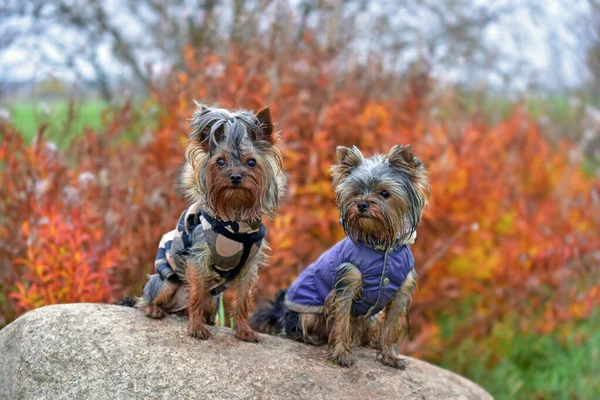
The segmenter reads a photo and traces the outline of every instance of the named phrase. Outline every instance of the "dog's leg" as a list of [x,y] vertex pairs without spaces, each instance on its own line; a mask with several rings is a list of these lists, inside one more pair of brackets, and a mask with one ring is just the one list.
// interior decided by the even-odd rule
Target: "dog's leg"
[[170,301],[179,288],[179,285],[160,279],[158,273],[150,276],[148,281],[144,287],[143,296],[137,300],[136,307],[146,314],[146,316],[156,319],[163,319],[168,312],[162,307]]
[[407,315],[409,305],[412,299],[412,293],[416,286],[416,282],[417,274],[413,269],[409,274],[399,290],[394,296],[391,302],[385,309],[385,319],[381,335],[380,343],[381,347],[380,351],[382,364],[390,366],[400,369],[405,369],[406,365],[406,361],[398,356],[395,348],[395,344],[399,339],[402,328],[401,320],[403,316]]
[[237,289],[235,306],[233,311],[234,317],[234,324],[235,336],[241,340],[255,343],[259,341],[259,337],[257,333],[252,330],[248,322],[250,305],[252,293],[255,284],[258,280],[258,263],[253,261],[244,268],[237,279]]
[[211,326],[215,325],[215,320],[217,308],[217,296],[207,295],[207,298],[205,299],[204,306],[204,317],[206,324]]
[[326,343],[328,336],[326,322],[323,314],[309,313],[299,313],[299,320],[301,335],[296,339],[310,345],[320,346]]
[[375,317],[365,319],[357,320],[355,326],[356,326],[356,330],[352,337],[358,338],[358,343],[360,346],[373,348],[378,349],[380,348],[379,343],[379,332],[381,324],[379,318]]
[[192,265],[189,265],[186,271],[186,276],[189,283],[190,294],[189,301],[189,306],[188,335],[203,340],[210,338],[210,333],[205,324],[205,296],[210,296],[210,294],[206,293],[205,280],[200,271]]
[[162,307],[158,306],[154,304],[150,303],[141,302],[137,306],[146,316],[155,319],[160,319],[164,318],[167,314]]
[[341,366],[345,367],[349,367],[353,365],[355,361],[351,351],[351,346],[353,342],[353,326],[352,306],[354,301],[360,294],[362,287],[362,275],[356,266],[346,263],[337,268],[333,291],[327,297],[324,307],[324,313],[326,317],[328,327],[331,327],[328,344],[333,347],[329,355],[330,359]]

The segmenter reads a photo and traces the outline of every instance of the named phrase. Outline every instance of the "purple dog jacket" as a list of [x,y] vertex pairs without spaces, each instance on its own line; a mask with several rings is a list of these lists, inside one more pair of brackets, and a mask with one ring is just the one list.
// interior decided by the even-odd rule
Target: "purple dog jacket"
[[345,238],[321,255],[316,261],[303,271],[288,289],[286,297],[286,306],[292,311],[307,313],[321,313],[327,296],[333,290],[336,271],[343,263],[351,263],[359,269],[362,275],[363,285],[361,296],[353,303],[353,315],[357,317],[374,315],[381,311],[391,300],[394,295],[400,288],[410,272],[414,267],[414,258],[408,246],[402,245],[394,249],[385,256],[385,251],[373,249],[360,242],[356,244],[349,238]]

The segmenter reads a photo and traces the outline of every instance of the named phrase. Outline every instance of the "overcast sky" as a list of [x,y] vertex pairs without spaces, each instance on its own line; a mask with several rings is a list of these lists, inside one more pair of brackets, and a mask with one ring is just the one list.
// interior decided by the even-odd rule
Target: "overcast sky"
[[[585,23],[581,18],[588,10],[586,1],[578,0],[538,0],[543,4],[547,16],[544,21],[535,21],[527,12],[518,12],[501,19],[484,32],[482,39],[496,46],[503,56],[496,66],[498,71],[507,70],[517,62],[523,61],[529,65],[527,76],[522,77],[521,84],[517,79],[517,87],[533,78],[550,88],[559,85],[574,86],[582,83],[585,76],[583,61],[585,46],[573,33],[579,29],[578,24]],[[26,39],[17,45],[0,52],[0,73],[4,81],[23,81],[42,80],[49,77],[56,77],[69,80],[75,79],[73,75],[43,59],[53,59],[58,63],[62,62],[60,53],[56,49],[56,45],[42,37],[41,39]],[[434,71],[439,78],[448,81],[463,81],[471,79],[468,68],[459,66],[452,69],[440,68]],[[123,67],[113,59],[108,45],[103,45],[99,53],[102,62],[111,74],[122,75]],[[82,38],[72,31],[62,29],[59,25],[51,28],[61,39],[60,46],[81,45]],[[133,37],[144,37],[138,25],[124,13],[116,13],[113,18],[128,27],[127,33]],[[159,70],[164,69],[167,65],[158,53],[147,51],[141,56]],[[399,15],[397,24],[412,23],[417,24],[427,31],[428,22],[426,16],[416,18]],[[487,4],[514,3],[531,0],[473,0],[475,5]],[[502,85],[501,77],[497,72],[490,72],[486,79],[493,84]],[[11,21],[23,27],[32,24],[27,18]],[[83,66],[82,71],[92,77],[94,71]],[[119,9],[118,1],[110,0],[115,10]],[[42,57],[40,52],[46,53],[46,57]]]

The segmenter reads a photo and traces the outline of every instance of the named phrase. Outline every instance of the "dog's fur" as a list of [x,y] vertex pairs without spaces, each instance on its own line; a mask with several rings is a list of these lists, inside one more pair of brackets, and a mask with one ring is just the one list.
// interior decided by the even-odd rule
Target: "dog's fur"
[[[426,171],[421,161],[413,155],[411,147],[396,145],[386,156],[380,155],[365,159],[358,148],[337,147],[338,163],[331,168],[337,201],[346,235],[354,241],[360,241],[373,248],[389,249],[413,239],[430,191]],[[408,309],[416,283],[417,273],[412,269],[385,309],[385,318],[381,324],[378,317],[356,318],[352,315],[353,302],[359,298],[363,285],[362,277],[359,267],[348,262],[337,267],[333,288],[325,301],[322,313],[297,312],[287,309],[285,302],[285,290],[279,291],[275,301],[261,304],[251,318],[251,326],[258,331],[268,333],[281,333],[286,337],[316,345],[327,343],[330,349],[329,358],[340,366],[349,367],[355,363],[350,347],[354,344],[368,345],[377,348],[383,364],[401,369],[405,369],[405,361],[398,356],[394,347],[400,336],[402,329],[401,319],[405,315],[408,324]],[[361,202],[369,202],[368,211],[360,212],[357,205]]]
[[[281,141],[278,133],[274,131],[269,109],[265,108],[256,114],[248,111],[231,112],[227,110],[198,105],[198,109],[193,116],[191,124],[192,130],[186,150],[186,161],[181,171],[180,183],[190,203],[197,203],[216,219],[243,222],[260,220],[264,216],[273,218],[285,186],[285,176],[282,170]],[[211,335],[204,324],[214,324],[217,307],[216,298],[208,292],[207,284],[213,263],[212,256],[205,240],[194,235],[189,255],[185,259],[185,271],[176,271],[181,279],[181,284],[171,282],[156,275],[152,275],[145,287],[143,296],[137,301],[137,307],[153,318],[161,318],[170,313],[189,314],[188,335],[205,340]],[[263,241],[261,248],[254,257],[248,259],[235,280],[237,285],[236,302],[233,310],[235,335],[241,340],[258,342],[258,335],[249,327],[248,318],[252,289],[258,279],[258,269],[266,260],[267,243]],[[232,174],[241,174],[241,182],[234,185],[231,180]]]

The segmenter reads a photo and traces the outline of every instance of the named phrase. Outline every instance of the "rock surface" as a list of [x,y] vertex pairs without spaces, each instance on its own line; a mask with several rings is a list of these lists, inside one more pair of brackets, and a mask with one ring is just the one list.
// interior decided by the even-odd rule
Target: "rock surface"
[[356,349],[357,363],[352,369],[343,369],[328,362],[325,348],[308,346],[288,340],[263,335],[260,344],[245,343],[234,338],[231,329],[211,327],[212,338],[205,342],[186,336],[186,319],[168,316],[165,320],[153,320],[145,317],[138,310],[118,306],[94,304],[70,304],[44,307],[28,313],[0,331],[0,399],[263,399],[473,399],[492,399],[483,389],[460,376],[418,360],[409,359],[406,372],[386,367],[375,360],[375,351],[370,349]]

